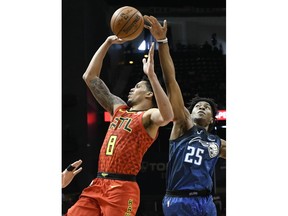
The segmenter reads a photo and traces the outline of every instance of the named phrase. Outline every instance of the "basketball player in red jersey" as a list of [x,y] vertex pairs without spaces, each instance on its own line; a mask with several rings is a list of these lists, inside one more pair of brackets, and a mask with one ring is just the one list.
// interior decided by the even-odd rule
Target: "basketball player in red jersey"
[[136,176],[140,170],[143,156],[147,150],[157,138],[159,127],[167,125],[173,118],[173,113],[171,105],[168,98],[160,84],[154,71],[154,42],[151,46],[149,52],[147,61],[143,58],[143,70],[149,80],[142,80],[135,85],[129,92],[127,104],[120,98],[111,93],[103,81],[99,78],[103,60],[109,48],[113,44],[120,44],[125,42],[114,35],[110,35],[96,52],[83,76],[83,78],[97,101],[106,110],[111,114],[112,119],[100,151],[97,176],[88,187],[83,190],[78,200],[67,212],[67,216],[135,216],[140,202],[140,192],[139,187],[136,181]]

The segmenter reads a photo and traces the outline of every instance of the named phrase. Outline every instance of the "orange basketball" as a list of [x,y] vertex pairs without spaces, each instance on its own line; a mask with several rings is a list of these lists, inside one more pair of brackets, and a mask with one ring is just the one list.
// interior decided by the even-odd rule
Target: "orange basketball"
[[120,38],[126,40],[132,40],[136,38],[140,35],[143,30],[144,26],[144,19],[142,15],[136,8],[129,6],[125,6],[120,8],[115,11],[111,18],[110,25],[112,32]]

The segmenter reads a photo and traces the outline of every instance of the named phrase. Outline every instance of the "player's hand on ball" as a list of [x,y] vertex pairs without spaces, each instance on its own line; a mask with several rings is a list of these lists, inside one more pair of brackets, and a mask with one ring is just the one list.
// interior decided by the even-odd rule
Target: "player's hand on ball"
[[144,28],[148,29],[153,36],[156,40],[161,40],[166,38],[167,30],[167,21],[165,20],[163,21],[163,25],[161,25],[157,19],[153,16],[150,16],[144,15],[144,19],[148,25],[146,24],[144,24]]
[[107,40],[109,43],[114,44],[122,44],[128,40],[124,40],[120,38],[115,35],[112,35],[108,37]]

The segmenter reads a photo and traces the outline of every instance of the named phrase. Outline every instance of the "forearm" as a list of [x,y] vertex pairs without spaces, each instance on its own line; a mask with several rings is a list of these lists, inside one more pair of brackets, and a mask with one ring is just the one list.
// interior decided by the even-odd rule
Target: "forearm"
[[174,115],[174,120],[181,120],[186,119],[185,114],[183,97],[181,91],[180,87],[176,79],[175,70],[174,64],[171,56],[168,43],[161,43],[163,44],[159,44],[159,57],[162,70],[163,78],[165,83],[167,94],[173,109]]
[[83,73],[83,78],[86,82],[89,81],[90,81],[97,76],[98,78],[100,75],[100,74],[102,67],[103,61],[109,49],[112,44],[112,42],[107,38],[103,44],[101,45],[92,58],[84,74]]
[[171,81],[171,79],[175,80],[175,69],[174,64],[172,58],[170,54],[169,45],[168,43],[160,43],[159,46],[158,50],[159,54],[159,58],[164,80],[167,82]]
[[164,81],[166,86],[167,92],[169,94],[172,92],[171,87],[172,89],[171,84],[175,82],[176,82],[175,68],[174,65],[170,52],[168,43],[161,43],[160,45],[159,43],[159,48],[158,50],[160,63],[162,71]]
[[156,100],[157,106],[160,112],[163,119],[169,119],[169,121],[172,120],[173,116],[173,112],[172,107],[168,98],[165,92],[160,84],[158,79],[155,73],[152,73],[154,74],[148,76],[149,79],[152,87],[153,89],[154,95]]

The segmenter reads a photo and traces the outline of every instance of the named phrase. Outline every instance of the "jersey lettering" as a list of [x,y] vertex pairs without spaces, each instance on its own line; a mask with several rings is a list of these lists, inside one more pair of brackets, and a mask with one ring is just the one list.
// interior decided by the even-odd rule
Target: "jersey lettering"
[[133,200],[131,199],[129,199],[128,202],[127,212],[125,212],[125,216],[131,216],[131,213],[133,209],[132,207],[133,205]]
[[108,156],[112,155],[115,147],[116,139],[117,141],[117,136],[113,135],[111,135],[108,142],[106,151],[106,155],[110,155]]
[[121,129],[121,128],[130,133],[133,130],[129,127],[132,120],[131,118],[121,117],[116,117],[112,123],[110,125],[109,129],[115,129],[113,130]]
[[188,153],[186,153],[185,157],[184,162],[190,163],[194,163],[196,165],[201,165],[202,161],[202,155],[204,154],[204,150],[200,148],[195,149],[195,147],[191,146],[189,146],[187,147]]

